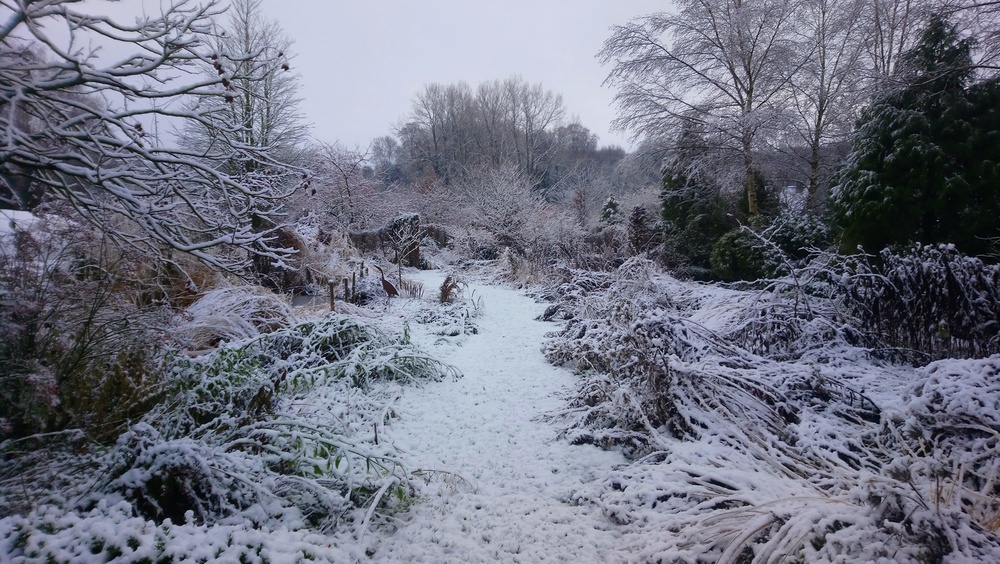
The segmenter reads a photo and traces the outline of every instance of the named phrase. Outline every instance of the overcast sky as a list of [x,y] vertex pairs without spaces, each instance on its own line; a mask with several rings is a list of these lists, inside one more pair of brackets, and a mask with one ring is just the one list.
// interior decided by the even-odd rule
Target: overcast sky
[[667,0],[371,0],[367,1],[327,0],[262,0],[266,15],[278,21],[294,42],[293,68],[299,73],[303,112],[313,124],[312,135],[320,140],[365,148],[372,138],[392,133],[395,125],[409,113],[413,97],[428,83],[449,84],[464,80],[473,87],[484,81],[506,78],[514,74],[563,96],[568,117],[578,116],[581,123],[599,136],[599,143],[626,145],[626,134],[609,132],[610,121],[615,117],[612,89],[601,85],[609,69],[601,66],[595,57],[614,24],[669,8]]

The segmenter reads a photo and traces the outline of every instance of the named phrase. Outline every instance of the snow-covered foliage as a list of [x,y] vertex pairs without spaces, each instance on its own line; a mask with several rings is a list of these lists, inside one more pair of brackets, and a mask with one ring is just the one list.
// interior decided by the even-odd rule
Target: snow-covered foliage
[[490,234],[495,244],[501,247],[511,247],[520,251],[529,242],[530,228],[538,220],[538,216],[545,211],[546,204],[533,192],[530,179],[513,167],[488,168],[481,169],[470,175],[465,184],[465,195],[475,211],[475,225]]
[[[347,317],[332,317],[267,334],[235,348],[224,347],[197,359],[178,358],[168,361],[167,399],[117,441],[118,457],[124,461],[108,488],[122,492],[146,517],[181,521],[185,511],[193,510],[199,522],[233,515],[276,499],[299,508],[315,524],[330,527],[354,502],[363,503],[384,484],[394,480],[401,489],[406,480],[389,448],[355,444],[351,438],[371,424],[384,424],[387,416],[363,391],[378,380],[410,381],[447,374],[450,370],[421,353]],[[331,404],[316,412],[297,405],[307,395],[329,398],[334,393],[372,410],[362,421],[351,421],[346,411],[338,415]],[[273,508],[254,520],[261,523]]]
[[232,286],[212,289],[181,313],[182,320],[174,328],[175,339],[183,346],[192,350],[204,350],[224,342],[235,342],[257,337],[293,325],[295,316],[287,300],[263,288],[252,286]]
[[[582,377],[568,409],[555,415],[570,441],[620,447],[637,462],[610,474],[600,485],[578,492],[578,501],[598,503],[609,517],[623,527],[633,561],[769,562],[781,556],[808,562],[892,559],[899,561],[993,561],[1000,557],[997,483],[1000,455],[997,449],[1000,356],[974,361],[946,360],[921,369],[871,363],[868,350],[853,346],[857,331],[836,322],[834,300],[813,295],[807,305],[793,302],[802,292],[744,292],[681,283],[659,272],[651,262],[633,258],[612,274],[567,273],[571,278],[550,293],[560,300],[548,313],[570,319],[544,350],[551,362],[576,368]],[[749,322],[758,325],[755,338],[747,339]]]
[[[458,375],[455,370],[418,351],[405,339],[393,338],[351,317],[335,315],[286,327],[255,326],[256,337],[228,343],[194,359],[180,352],[166,352],[161,361],[163,380],[156,403],[108,448],[90,444],[73,432],[47,446],[35,437],[3,443],[0,495],[4,513],[19,515],[0,521],[0,544],[10,556],[67,561],[84,549],[95,555],[135,555],[221,558],[270,550],[320,558],[339,553],[326,542],[302,542],[313,531],[364,530],[378,514],[407,505],[412,494],[411,479],[392,444],[379,440],[379,429],[395,416],[392,405],[401,384]],[[214,534],[205,548],[186,545],[205,532],[204,526],[230,528],[229,542]],[[268,540],[265,530],[293,540],[290,544]],[[204,315],[227,298],[223,295],[210,299]],[[112,534],[111,523],[118,523],[123,529]]]
[[95,508],[85,512],[66,512],[54,506],[43,506],[25,515],[11,516],[3,526],[4,535],[0,540],[0,552],[18,561],[37,562],[154,562],[158,561],[227,562],[293,562],[302,561],[339,562],[358,561],[362,552],[355,547],[332,544],[328,535],[307,530],[274,530],[253,528],[242,524],[218,525],[209,528],[196,524],[180,524],[166,520],[160,525],[134,515],[132,507],[126,502],[111,504],[99,502]]
[[162,303],[170,295],[169,282],[164,275],[168,268],[153,268],[143,257],[118,251],[100,234],[57,214],[13,215],[14,221],[0,229],[0,440],[79,426],[96,437],[115,436],[123,420],[141,411],[145,394],[157,384],[147,362],[170,315]]
[[882,339],[894,346],[903,348],[906,356],[917,362],[949,356],[972,357],[1000,353],[1000,265],[985,264],[980,259],[962,255],[951,245],[926,246],[917,245],[899,252],[884,250],[876,261],[864,254],[853,258],[850,276],[843,278],[846,289],[845,306],[858,320],[861,326],[872,330]]

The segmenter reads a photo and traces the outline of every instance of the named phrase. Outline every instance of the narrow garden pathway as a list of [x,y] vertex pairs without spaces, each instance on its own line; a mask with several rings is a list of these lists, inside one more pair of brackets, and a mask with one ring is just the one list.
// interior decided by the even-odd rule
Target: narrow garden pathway
[[[394,442],[411,468],[420,471],[425,481],[420,496],[394,533],[374,533],[368,545],[375,562],[606,562],[619,560],[616,527],[591,503],[577,504],[574,493],[588,482],[601,479],[614,465],[626,463],[620,453],[603,451],[591,446],[574,446],[556,438],[557,429],[537,416],[563,408],[566,401],[558,396],[574,383],[575,377],[567,370],[549,365],[540,350],[545,333],[557,329],[555,325],[534,320],[545,308],[516,290],[472,283],[463,292],[482,301],[482,314],[474,320],[480,333],[456,339],[443,339],[410,321],[414,341],[429,353],[459,369],[464,377],[408,389],[398,404],[398,418],[385,428],[386,439]],[[420,273],[427,293],[436,293],[444,275],[437,272]]]

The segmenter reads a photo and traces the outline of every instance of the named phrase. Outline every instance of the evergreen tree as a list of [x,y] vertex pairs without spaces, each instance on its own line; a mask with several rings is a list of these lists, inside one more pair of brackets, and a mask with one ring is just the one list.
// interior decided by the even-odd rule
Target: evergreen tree
[[971,56],[974,40],[960,37],[958,30],[941,16],[933,16],[919,43],[905,54],[897,74],[901,87],[885,96],[864,113],[855,136],[853,151],[835,189],[834,214],[843,234],[843,243],[847,249],[860,245],[874,252],[891,245],[917,241],[923,243],[954,243],[966,254],[983,254],[989,251],[987,239],[1000,236],[1000,83],[995,80],[973,85],[974,71]]
[[657,231],[653,223],[647,210],[644,206],[634,206],[629,215],[626,232],[628,242],[629,252],[633,254],[638,254],[643,253],[649,250],[658,243]]
[[622,214],[619,203],[617,201],[613,196],[610,195],[602,207],[600,215],[600,221],[607,225],[612,225],[620,223],[622,220]]

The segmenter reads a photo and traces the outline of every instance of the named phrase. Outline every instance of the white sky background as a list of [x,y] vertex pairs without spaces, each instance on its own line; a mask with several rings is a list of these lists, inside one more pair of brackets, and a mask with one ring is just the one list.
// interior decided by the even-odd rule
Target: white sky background
[[629,146],[626,133],[609,133],[610,122],[616,115],[612,104],[613,90],[601,85],[609,69],[601,66],[595,57],[613,25],[626,23],[631,18],[669,9],[668,0],[373,0],[367,1],[263,0],[265,14],[278,22],[294,41],[292,67],[299,75],[303,114],[313,123],[312,134],[318,140],[365,148],[374,137],[393,133],[394,127],[409,113],[414,96],[429,83],[450,84],[465,80],[473,89],[482,81],[506,78],[514,74],[563,96],[568,119],[577,116],[583,125],[599,136],[599,144]]

